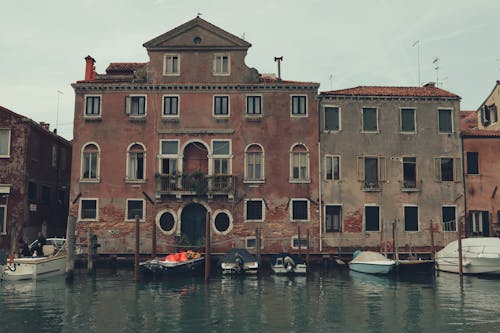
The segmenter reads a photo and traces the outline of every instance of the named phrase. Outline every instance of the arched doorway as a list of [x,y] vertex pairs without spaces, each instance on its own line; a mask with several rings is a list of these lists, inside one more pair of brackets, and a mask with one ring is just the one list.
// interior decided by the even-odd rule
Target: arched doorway
[[199,246],[204,246],[205,242],[205,225],[207,209],[200,204],[196,203],[190,203],[182,209],[181,218],[181,241],[182,245]]

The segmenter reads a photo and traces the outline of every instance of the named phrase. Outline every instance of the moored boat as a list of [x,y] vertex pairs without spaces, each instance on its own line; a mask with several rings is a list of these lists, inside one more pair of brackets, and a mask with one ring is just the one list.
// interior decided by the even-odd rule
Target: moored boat
[[[495,237],[478,237],[476,238],[468,238],[462,239],[462,270],[464,274],[485,274],[500,275],[500,239]],[[458,239],[447,245],[441,250],[436,253],[436,266],[438,270],[448,272],[459,273],[459,264]]]
[[307,274],[307,266],[304,260],[295,254],[285,253],[282,253],[271,256],[271,267],[273,271],[277,275],[290,275]]
[[251,254],[244,248],[233,248],[228,251],[220,260],[220,265],[223,274],[257,274],[259,265],[255,257]]
[[430,259],[410,258],[406,259],[400,259],[396,260],[396,265],[398,273],[421,273],[430,272],[434,269],[435,261]]
[[359,250],[353,253],[353,260],[349,264],[349,268],[354,271],[371,274],[387,274],[393,271],[396,265],[396,261],[387,258],[380,253],[371,251],[359,251]]
[[159,276],[164,275],[195,275],[203,272],[205,258],[200,253],[192,251],[187,251],[174,254],[170,254],[162,258],[156,258],[140,263],[140,268],[143,273]]

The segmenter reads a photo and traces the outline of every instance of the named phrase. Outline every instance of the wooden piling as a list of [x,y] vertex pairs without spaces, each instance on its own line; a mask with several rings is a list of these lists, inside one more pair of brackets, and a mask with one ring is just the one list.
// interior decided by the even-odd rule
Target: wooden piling
[[75,246],[75,238],[76,220],[75,216],[70,215],[68,218],[67,223],[66,246],[67,255],[66,260],[66,268],[65,275],[66,281],[72,281],[74,276]]
[[261,266],[261,242],[260,229],[258,228],[255,229],[256,241],[256,253],[258,265]]
[[135,217],[135,247],[134,268],[134,279],[137,283],[139,280],[139,262],[140,242],[140,222],[139,217],[137,214]]
[[210,212],[207,211],[206,215],[205,232],[206,230],[205,241],[205,274],[204,279],[205,277],[205,282],[208,283],[209,282],[211,262],[210,254],[211,250],[211,241],[210,216]]
[[435,249],[434,232],[434,228],[432,220],[431,219],[430,226],[430,236],[432,252],[432,258],[430,259],[435,259]]
[[392,224],[392,245],[393,259],[398,260],[399,260],[398,249],[397,251],[396,234],[396,221],[393,221]]
[[310,231],[308,227],[306,235],[307,244],[306,255],[306,260],[307,266],[309,269],[310,261]]
[[463,275],[463,259],[462,254],[463,256],[462,249],[462,222],[460,219],[458,222],[457,220],[458,236],[458,246],[459,266],[459,270],[460,280],[462,283]]
[[157,237],[156,222],[154,218],[152,220],[152,242],[151,257],[154,258],[156,257],[157,253]]
[[298,247],[299,255],[300,257],[302,253],[301,252],[301,237],[300,226],[298,225],[297,227],[298,231],[297,229],[298,237]]
[[93,234],[90,225],[87,229],[87,272],[89,275],[93,273],[94,265],[94,249]]

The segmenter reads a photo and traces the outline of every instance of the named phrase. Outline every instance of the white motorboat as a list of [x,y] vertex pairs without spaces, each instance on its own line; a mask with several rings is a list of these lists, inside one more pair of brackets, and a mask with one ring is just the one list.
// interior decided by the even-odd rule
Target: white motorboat
[[387,258],[380,253],[371,251],[358,251],[360,250],[354,252],[353,256],[353,260],[349,264],[349,268],[354,271],[365,273],[374,274],[386,274],[390,273],[394,269],[396,265],[396,261]]
[[259,265],[258,266],[258,262],[253,255],[249,253],[246,249],[242,248],[233,248],[228,251],[220,260],[220,264],[223,274],[257,274]]
[[[489,274],[500,275],[500,238],[492,237],[479,237],[477,238],[468,238],[462,239],[462,270],[464,274]],[[441,250],[436,253],[436,266],[438,270],[448,272],[459,273],[458,239],[448,244]]]
[[273,271],[276,275],[288,275],[307,274],[307,266],[304,260],[297,255],[288,253],[281,253],[271,257],[271,267]]
[[3,270],[4,280],[18,280],[37,279],[57,275],[64,274],[66,266],[66,256],[64,239],[52,239],[48,238],[47,245],[43,245],[43,250],[44,256],[13,258],[9,258]]

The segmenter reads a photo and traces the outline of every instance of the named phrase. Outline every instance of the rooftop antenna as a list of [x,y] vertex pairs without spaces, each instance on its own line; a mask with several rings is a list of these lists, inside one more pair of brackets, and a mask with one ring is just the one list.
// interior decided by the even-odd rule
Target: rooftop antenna
[[245,40],[245,33],[243,32],[241,39]]
[[63,92],[59,90],[57,90],[57,103],[56,120],[56,124],[55,129],[58,130],[59,114],[60,98],[62,94],[63,96]]
[[420,88],[421,84],[420,67],[420,40],[416,40],[412,46],[413,47],[417,46],[417,61],[418,79],[418,85]]
[[199,17],[203,15],[202,13],[197,13],[197,18],[201,18]]
[[283,60],[283,56],[279,57],[274,57],[274,61],[278,63],[278,78],[281,79],[281,67],[280,65]]
[[439,57],[434,57],[433,63],[435,67],[434,68],[436,72],[436,86],[439,86],[439,61],[440,61]]
[[333,78],[333,74],[330,74],[329,78],[330,86],[330,90],[334,89],[333,88],[332,86]]

